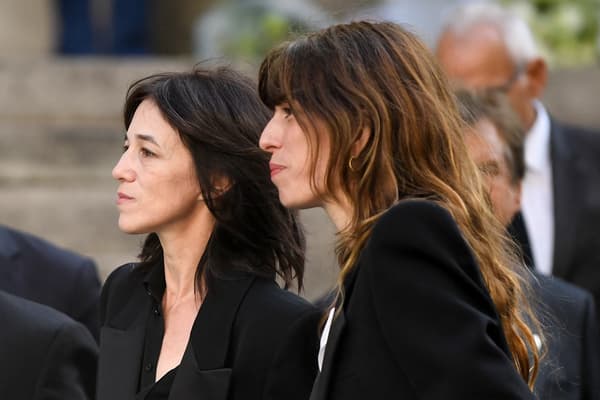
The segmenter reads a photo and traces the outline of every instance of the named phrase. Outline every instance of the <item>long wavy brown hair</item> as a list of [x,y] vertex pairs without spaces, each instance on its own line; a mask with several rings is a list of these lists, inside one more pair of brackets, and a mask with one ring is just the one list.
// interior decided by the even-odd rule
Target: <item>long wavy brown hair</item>
[[[394,23],[361,21],[333,26],[283,44],[271,51],[261,65],[259,76],[259,90],[262,100],[271,108],[287,101],[307,135],[312,151],[312,184],[315,189],[315,158],[319,151],[319,139],[325,132],[329,135],[330,151],[325,180],[326,198],[341,192],[352,208],[351,222],[338,236],[336,250],[341,269],[338,282],[338,296],[343,296],[343,281],[354,266],[378,218],[400,199],[423,198],[434,201],[447,209],[453,216],[474,253],[491,296],[497,309],[516,368],[532,388],[538,368],[538,353],[532,333],[525,321],[537,321],[524,294],[525,281],[516,269],[518,264],[514,246],[493,214],[475,165],[468,156],[462,135],[463,126],[451,89],[434,58],[418,38]],[[371,132],[367,142],[358,156],[352,157],[353,146],[367,128]]]

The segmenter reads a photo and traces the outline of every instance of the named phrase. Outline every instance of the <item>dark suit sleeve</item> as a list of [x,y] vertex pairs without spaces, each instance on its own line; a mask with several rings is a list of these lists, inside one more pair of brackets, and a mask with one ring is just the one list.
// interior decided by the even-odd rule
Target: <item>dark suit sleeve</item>
[[597,318],[594,301],[591,296],[587,296],[584,316],[583,328],[584,336],[582,339],[582,353],[583,357],[581,369],[583,375],[582,380],[582,400],[600,400],[600,379],[598,379],[600,372],[600,349],[598,345],[600,334],[597,324]]
[[286,336],[277,350],[274,360],[269,369],[266,380],[263,400],[308,400],[317,371],[318,335],[318,322],[322,313],[315,309],[311,309],[300,316],[289,328]]
[[71,304],[72,309],[70,314],[73,318],[86,326],[98,342],[99,337],[99,309],[100,283],[95,263],[90,259],[85,258],[77,269],[78,275],[75,281],[75,293],[72,298],[77,300]]
[[482,281],[478,267],[470,250],[453,219],[445,209],[431,202],[419,201],[407,201],[395,206],[377,222],[360,264],[369,269],[368,273],[377,321],[385,342],[401,371],[413,385],[419,399],[463,400],[468,399],[533,399],[532,393],[518,373],[506,351],[506,344],[493,303]]
[[34,400],[82,400],[93,399],[94,394],[97,365],[97,345],[88,330],[81,324],[71,321],[67,321],[59,327],[44,360],[39,360],[45,365],[36,386]]

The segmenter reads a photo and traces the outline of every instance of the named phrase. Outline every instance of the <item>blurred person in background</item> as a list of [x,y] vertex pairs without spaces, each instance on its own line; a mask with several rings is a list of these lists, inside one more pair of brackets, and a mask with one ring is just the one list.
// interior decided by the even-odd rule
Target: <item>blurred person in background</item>
[[262,100],[275,112],[261,135],[260,147],[271,154],[271,179],[278,188],[280,201],[289,209],[323,208],[338,230],[337,250],[339,269],[337,295],[323,326],[319,356],[319,371],[310,400],[394,399],[445,400],[486,399],[533,399],[532,387],[537,370],[537,349],[532,332],[524,320],[528,303],[522,292],[507,238],[485,199],[479,175],[464,146],[461,120],[450,88],[429,50],[418,38],[395,23],[360,21],[331,27],[299,37],[270,51],[260,67],[259,90]]
[[546,63],[540,55],[531,32],[525,22],[500,6],[492,3],[470,3],[459,8],[448,18],[437,43],[436,54],[448,77],[457,84],[476,89],[486,89],[505,93],[525,128],[525,174],[522,183],[521,218],[515,219],[512,229],[522,243],[529,242],[531,250],[527,257],[536,270],[545,275],[555,275],[591,291],[597,304],[600,300],[600,164],[600,134],[562,123],[552,118],[539,100],[546,85],[548,71]]
[[0,225],[0,289],[20,297],[49,306],[66,314],[87,327],[93,336],[97,339],[99,335],[99,307],[100,285],[96,264],[91,259],[61,248],[33,235]]
[[131,86],[127,96],[124,115],[126,132],[123,154],[113,170],[113,176],[118,182],[119,228],[128,234],[148,233],[138,262],[119,267],[108,278],[103,289],[101,303],[101,328],[98,400],[161,399],[251,400],[256,399],[307,400],[316,372],[318,311],[305,300],[279,287],[275,280],[278,276],[286,288],[296,281],[298,289],[302,288],[304,266],[303,235],[294,214],[279,204],[276,187],[270,181],[267,155],[258,148],[259,136],[271,113],[259,100],[254,84],[228,68],[197,69],[190,72],[160,74],[144,78]]
[[104,54],[119,56],[133,56],[146,55],[151,52],[150,15],[155,5],[153,1],[141,0],[80,0],[54,0],[57,24],[57,52],[62,55],[71,56],[86,56]]
[[[534,273],[530,295],[533,303],[538,302],[538,312],[544,331],[538,333],[541,347],[546,353],[540,364],[540,371],[535,386],[535,392],[539,399],[550,400],[584,400],[600,399],[600,352],[594,300],[589,292],[554,277]],[[457,97],[462,116],[466,123],[465,141],[469,153],[479,168],[488,191],[493,209],[499,219],[507,228],[520,209],[521,184],[525,171],[523,146],[524,136],[522,125],[504,95],[497,93],[476,93],[465,90],[457,90]]]
[[63,314],[49,307],[26,300],[0,291],[0,398],[8,400],[90,400],[94,399],[97,364],[97,344],[86,328]]

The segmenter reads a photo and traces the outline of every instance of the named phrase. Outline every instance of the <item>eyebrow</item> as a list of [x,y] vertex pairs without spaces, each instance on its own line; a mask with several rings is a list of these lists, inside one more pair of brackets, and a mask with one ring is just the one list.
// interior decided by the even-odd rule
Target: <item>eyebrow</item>
[[[161,147],[152,135],[142,134],[134,134],[135,137],[139,140],[149,142],[154,144],[159,147]],[[124,139],[125,141],[129,140],[127,136],[127,134],[124,135]]]

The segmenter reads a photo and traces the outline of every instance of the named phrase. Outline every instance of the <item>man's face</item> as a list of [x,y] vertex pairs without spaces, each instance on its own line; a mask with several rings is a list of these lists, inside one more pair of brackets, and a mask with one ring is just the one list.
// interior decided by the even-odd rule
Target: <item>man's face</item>
[[514,65],[498,31],[488,25],[474,26],[470,31],[460,35],[448,31],[444,32],[440,38],[436,51],[436,56],[451,82],[469,89],[480,90],[495,90],[504,92],[524,125],[528,128],[532,125],[535,118],[535,113],[531,101],[537,96],[537,92],[531,88],[527,65],[520,66]]
[[520,208],[521,188],[520,183],[513,182],[505,156],[506,145],[502,140],[495,127],[488,119],[482,119],[465,135],[465,140],[469,154],[482,172],[483,178],[491,199],[493,210],[497,217],[504,226],[508,225]]

